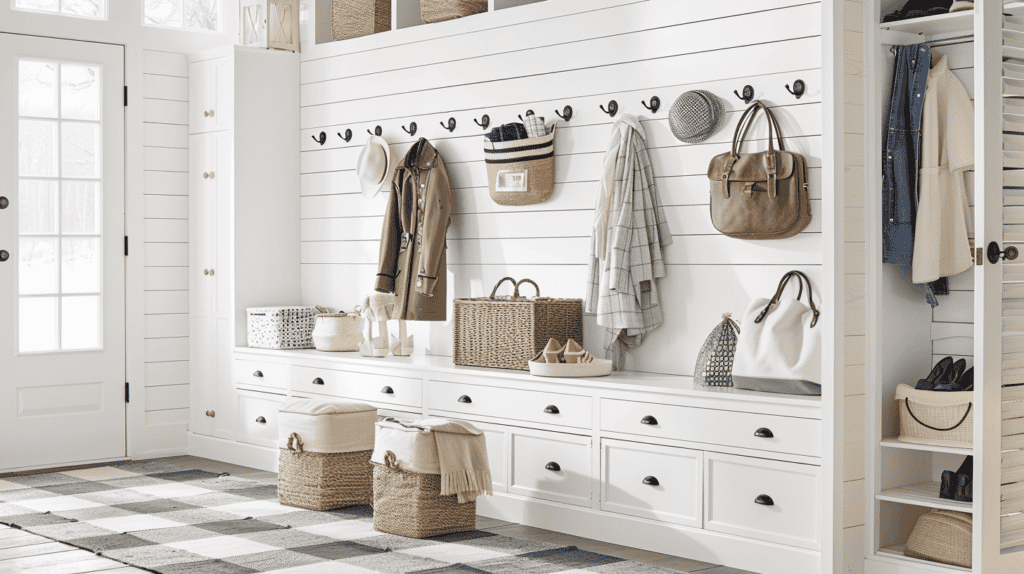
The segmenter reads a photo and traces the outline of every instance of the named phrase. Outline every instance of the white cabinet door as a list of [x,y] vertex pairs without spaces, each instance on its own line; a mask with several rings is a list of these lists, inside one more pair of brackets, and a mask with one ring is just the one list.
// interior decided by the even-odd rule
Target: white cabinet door
[[209,179],[213,205],[212,256],[209,279],[212,287],[212,309],[215,333],[213,339],[214,364],[213,381],[218,412],[213,419],[213,435],[223,438],[233,438],[236,429],[237,395],[233,382],[231,356],[235,343],[235,335],[233,289],[233,219],[232,150],[233,132],[227,131],[210,134],[210,164]]
[[211,166],[211,137],[207,135],[195,135],[190,137],[190,300],[191,390],[191,418],[190,431],[202,434],[211,434],[216,413],[216,399],[213,391],[214,363],[216,358],[214,341],[215,325],[213,305],[213,284],[208,271],[213,266],[216,225],[215,194],[212,183],[208,177]]
[[190,65],[190,125],[191,133],[203,133],[230,129],[233,117],[233,75],[232,57],[224,57],[215,59],[195,62]]
[[602,439],[602,486],[601,510],[701,528],[703,521],[703,451]]

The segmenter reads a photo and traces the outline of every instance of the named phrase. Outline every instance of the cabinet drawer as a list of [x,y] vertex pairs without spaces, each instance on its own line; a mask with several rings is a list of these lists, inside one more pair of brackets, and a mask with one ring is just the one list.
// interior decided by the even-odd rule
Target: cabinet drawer
[[235,384],[259,386],[272,388],[287,391],[289,386],[289,364],[273,363],[256,360],[242,359],[235,359],[233,369]]
[[601,405],[601,430],[655,437],[666,438],[792,454],[820,457],[820,421],[816,420],[668,405],[608,399],[603,399]]
[[241,391],[238,396],[238,426],[237,439],[241,442],[273,448],[277,446],[278,432],[278,408],[287,401],[285,396],[264,393]]
[[818,504],[821,492],[820,467],[706,452],[705,460],[704,529],[776,543],[816,550],[820,549],[820,510]]
[[591,458],[591,438],[582,436],[533,432],[522,434],[512,430],[512,463],[511,482],[508,489],[510,493],[567,504],[589,507],[592,499]]
[[364,373],[294,366],[290,369],[293,391],[312,393],[359,401],[390,404],[414,407],[422,407],[422,380]]
[[634,443],[607,439],[602,441],[602,486],[601,509],[605,511],[652,519],[699,528],[703,522],[703,451]]
[[587,429],[592,428],[592,399],[588,397],[454,383],[438,381],[429,381],[428,406],[431,410],[437,410],[493,417]]

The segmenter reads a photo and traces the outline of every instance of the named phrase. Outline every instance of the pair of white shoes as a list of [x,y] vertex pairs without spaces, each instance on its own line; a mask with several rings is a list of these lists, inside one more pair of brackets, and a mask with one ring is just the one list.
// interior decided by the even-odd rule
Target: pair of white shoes
[[[360,354],[367,357],[383,358],[390,353],[396,356],[409,356],[413,354],[414,346],[414,337],[407,334],[407,322],[399,319],[399,334],[397,338],[388,334],[387,322],[391,317],[396,302],[394,294],[385,294],[375,293],[365,298],[363,304],[355,309],[361,318],[360,328],[364,334],[364,341],[358,345]],[[378,336],[374,336],[374,324],[378,324]]]

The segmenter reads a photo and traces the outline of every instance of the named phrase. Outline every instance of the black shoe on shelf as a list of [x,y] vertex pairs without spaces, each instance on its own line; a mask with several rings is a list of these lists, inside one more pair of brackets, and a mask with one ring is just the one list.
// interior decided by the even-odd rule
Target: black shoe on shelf
[[954,384],[959,381],[966,369],[966,359],[959,359],[944,373],[936,383],[932,390],[937,391],[944,391],[948,392],[954,390]]
[[932,390],[939,381],[951,368],[953,364],[953,357],[945,357],[938,362],[933,368],[930,374],[924,379],[919,380],[915,388],[919,390]]
[[930,16],[948,13],[953,3],[953,0],[908,0],[901,8],[887,15],[883,18],[883,22],[890,22]]
[[954,383],[953,388],[954,391],[973,391],[974,385],[974,371],[972,366],[971,368],[964,372],[958,381]]

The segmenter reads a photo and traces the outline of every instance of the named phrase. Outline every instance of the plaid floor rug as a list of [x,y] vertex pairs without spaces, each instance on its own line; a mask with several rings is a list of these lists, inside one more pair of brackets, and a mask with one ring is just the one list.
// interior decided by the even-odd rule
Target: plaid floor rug
[[163,574],[244,574],[267,571],[282,574],[402,574],[485,573],[498,574],[669,573],[662,568],[567,547],[478,531],[418,540],[384,534],[373,530],[371,507],[355,507],[329,512],[316,512],[278,505],[276,485],[190,469],[160,462],[141,462],[122,466],[0,478],[0,523],[63,542],[136,567]]

